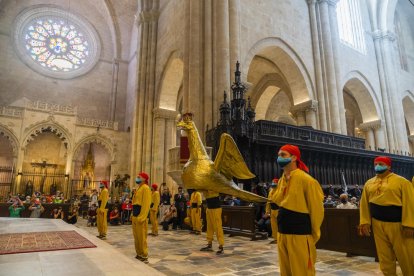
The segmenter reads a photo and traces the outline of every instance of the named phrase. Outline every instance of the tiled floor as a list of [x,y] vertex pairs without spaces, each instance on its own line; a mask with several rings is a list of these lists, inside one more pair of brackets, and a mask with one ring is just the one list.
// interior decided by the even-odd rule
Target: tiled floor
[[[148,242],[150,258],[150,266],[167,275],[185,275],[189,276],[206,275],[279,275],[277,249],[275,244],[269,244],[269,240],[261,241],[251,241],[247,238],[241,237],[225,237],[225,255],[217,256],[213,253],[198,251],[206,244],[204,232],[201,236],[190,235],[187,231],[161,231],[158,237],[148,236]],[[346,257],[344,253],[322,250],[318,250],[316,269],[317,275],[382,275],[379,269],[379,264],[375,262],[373,258],[363,257]],[[131,259],[135,256],[131,225],[109,226],[107,242]],[[85,221],[81,219],[77,226],[91,233],[96,235],[96,228],[86,227]],[[213,243],[213,247],[217,248],[217,243]],[[402,275],[399,269],[399,275]]]
[[[82,276],[109,275],[142,275],[144,276],[149,275],[154,276],[163,274],[156,270],[132,258],[128,255],[124,255],[109,244],[95,237],[95,233],[90,234],[82,229],[66,223],[60,220],[44,219],[14,218],[0,218],[0,234],[7,233],[37,232],[46,231],[66,231],[74,230],[97,246],[96,248],[90,248],[41,252],[0,255],[0,276],[18,276],[57,275],[61,276],[72,275]],[[128,232],[126,228],[123,231]]]

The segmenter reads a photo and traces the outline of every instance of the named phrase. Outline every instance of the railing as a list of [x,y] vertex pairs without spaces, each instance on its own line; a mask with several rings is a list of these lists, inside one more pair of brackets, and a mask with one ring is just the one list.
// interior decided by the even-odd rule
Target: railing
[[102,128],[114,130],[118,130],[118,122],[111,121],[107,120],[101,120],[89,118],[79,118],[78,116],[76,124],[78,125],[85,126],[100,128]]
[[59,169],[55,168],[51,169],[37,168],[33,168],[33,170],[25,170],[21,173],[20,190],[18,193],[22,193],[27,195],[32,193],[36,191],[47,194],[51,194],[58,190],[63,191],[66,177],[64,169]]
[[14,178],[14,173],[13,175],[14,168],[10,166],[0,166],[0,202],[4,201],[7,197],[9,192],[11,192],[11,189]]
[[32,102],[28,102],[26,106],[26,108],[31,109],[47,111],[52,111],[56,113],[60,113],[67,114],[75,115],[77,112],[77,108],[69,105],[63,105],[39,101],[36,101]]
[[0,115],[3,116],[13,117],[22,118],[23,114],[23,110],[22,108],[5,106],[0,106]]
[[267,136],[272,136],[298,140],[308,140],[314,142],[336,146],[343,147],[359,149],[365,149],[365,140],[360,138],[353,137],[321,131],[320,130],[308,129],[302,127],[298,127],[281,123],[261,120],[255,123],[255,127],[258,135]]

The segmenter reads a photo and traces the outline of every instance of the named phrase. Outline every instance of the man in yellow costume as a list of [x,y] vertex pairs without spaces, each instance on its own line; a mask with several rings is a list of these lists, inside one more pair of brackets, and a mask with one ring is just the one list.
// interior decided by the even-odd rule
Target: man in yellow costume
[[194,190],[192,194],[191,195],[190,204],[191,202],[191,219],[193,231],[191,232],[199,236],[201,233],[201,210],[202,200],[200,192]]
[[208,244],[207,246],[200,249],[200,251],[213,251],[212,246],[213,237],[215,232],[219,245],[219,249],[215,254],[219,255],[224,253],[224,235],[222,227],[222,217],[221,219],[222,211],[221,204],[218,193],[213,191],[205,191],[204,194],[207,204],[206,214],[207,226],[207,232],[206,236]]
[[108,186],[108,181],[101,181],[99,185],[101,190],[101,191],[98,198],[97,221],[97,226],[99,234],[97,237],[103,240],[107,239],[106,238],[107,230],[107,214],[108,210],[107,205],[109,197]]
[[315,275],[316,249],[316,244],[320,237],[320,227],[322,223],[324,215],[323,198],[324,198],[320,183],[308,174],[309,170],[305,164],[301,161],[301,153],[297,146],[289,145],[285,145],[279,149],[277,162],[283,169],[283,174],[273,195],[272,202],[276,203],[279,207],[277,220],[278,224],[278,235],[277,239],[280,268],[280,273],[282,276],[291,275]]
[[277,222],[278,210],[279,206],[275,203],[271,201],[276,190],[277,182],[278,184],[278,179],[274,178],[272,181],[271,185],[271,189],[268,196],[269,202],[267,202],[266,207],[266,214],[269,214],[270,216],[271,225],[273,241],[270,243],[273,244],[277,243],[277,232],[278,234]]
[[135,183],[139,185],[136,191],[133,196],[132,201],[133,214],[132,215],[132,229],[134,238],[136,254],[136,258],[144,263],[148,263],[147,231],[148,225],[148,221],[147,219],[150,208],[151,202],[151,193],[150,189],[147,184],[150,177],[145,172],[141,172],[135,179]]
[[150,235],[154,236],[158,236],[158,223],[157,216],[159,208],[160,200],[160,195],[157,189],[158,188],[157,184],[153,184],[151,185],[152,195],[152,202],[150,206],[150,220],[152,227],[152,232]]
[[371,226],[374,233],[374,238],[379,259],[380,268],[384,275],[396,275],[396,259],[401,267],[403,275],[414,275],[414,187],[409,181],[402,177],[391,172],[391,158],[384,156],[379,156],[374,161],[375,171],[377,175],[366,182],[363,190],[360,205],[360,219],[359,234],[365,236],[370,236]]

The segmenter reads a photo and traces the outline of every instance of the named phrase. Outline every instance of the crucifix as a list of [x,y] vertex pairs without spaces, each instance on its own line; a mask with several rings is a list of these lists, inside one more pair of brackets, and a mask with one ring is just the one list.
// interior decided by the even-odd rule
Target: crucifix
[[55,169],[57,168],[57,164],[52,164],[48,163],[45,161],[41,162],[43,163],[36,162],[32,162],[31,164],[33,168],[35,168],[39,167],[40,169],[40,173],[42,174],[42,178],[40,182],[40,193],[44,194],[43,193],[43,190],[47,175],[47,168],[51,167]]

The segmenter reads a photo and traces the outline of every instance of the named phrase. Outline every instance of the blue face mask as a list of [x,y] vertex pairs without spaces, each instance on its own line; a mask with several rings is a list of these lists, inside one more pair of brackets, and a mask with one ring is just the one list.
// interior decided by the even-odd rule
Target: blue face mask
[[290,163],[291,163],[292,159],[291,157],[285,158],[279,156],[277,159],[277,164],[278,162],[279,166],[283,168],[284,167]]
[[388,167],[386,166],[377,165],[376,164],[375,169],[376,174],[381,174],[388,170]]
[[140,178],[136,178],[135,181],[136,184],[140,184],[142,181],[142,179]]

